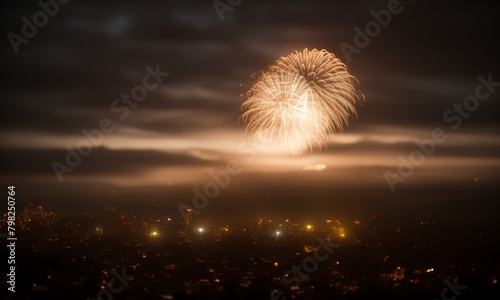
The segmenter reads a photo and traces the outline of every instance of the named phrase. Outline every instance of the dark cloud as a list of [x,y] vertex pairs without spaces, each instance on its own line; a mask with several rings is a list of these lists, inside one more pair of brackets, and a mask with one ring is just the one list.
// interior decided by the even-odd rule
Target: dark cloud
[[[500,81],[499,45],[496,41],[500,24],[495,2],[417,1],[401,1],[403,12],[392,16],[391,23],[358,54],[352,54],[349,64],[340,46],[342,42],[354,44],[354,26],[362,28],[373,19],[369,11],[385,9],[389,1],[244,1],[221,21],[210,1],[70,1],[15,55],[7,38],[9,32],[20,33],[23,16],[31,17],[39,8],[37,2],[3,1],[1,5],[2,42],[1,46],[3,79],[0,85],[0,136],[19,138],[2,139],[0,149],[3,178],[42,175],[52,174],[51,161],[65,159],[64,141],[60,145],[48,144],[48,137],[71,141],[80,139],[82,130],[96,128],[103,117],[113,118],[118,129],[114,135],[137,142],[123,130],[137,130],[158,144],[164,136],[174,139],[203,138],[208,141],[229,131],[241,130],[238,120],[243,94],[248,90],[262,71],[279,57],[304,48],[325,48],[339,56],[358,79],[366,99],[345,133],[364,138],[351,144],[333,143],[323,150],[304,156],[313,160],[316,155],[338,157],[357,155],[374,159],[393,156],[396,165],[398,155],[406,155],[415,149],[415,145],[404,140],[386,143],[368,137],[384,135],[389,139],[399,135],[421,138],[438,126],[458,136],[437,148],[433,160],[480,160],[493,162],[481,175],[482,166],[451,171],[431,164],[422,166],[414,179],[421,185],[415,188],[419,196],[444,197],[432,189],[436,180],[446,181],[450,195],[461,194],[452,190],[454,172],[464,175],[458,181],[484,176],[493,183],[498,177],[499,144],[494,141],[499,132],[500,91],[496,92],[471,115],[455,133],[443,119],[444,112],[474,92],[478,76],[492,73],[495,80]],[[101,175],[140,174],[157,167],[180,167],[201,170],[206,167],[223,168],[226,158],[238,157],[236,149],[218,149],[215,141],[199,152],[217,159],[207,160],[192,154],[192,145],[176,151],[164,152],[149,149],[141,150],[96,148],[75,172],[81,175]],[[288,174],[276,172],[266,177],[263,171],[242,176],[241,183],[245,190],[228,193],[247,202],[251,198],[265,197],[278,199],[275,209],[289,194],[281,194],[291,183],[308,196],[315,194],[306,187],[313,185],[315,178],[324,183],[329,177],[339,190],[344,183],[374,187],[364,194],[345,189],[338,195],[347,198],[374,195],[387,189],[383,177],[386,166],[354,167],[311,174],[304,182],[304,172]],[[172,74],[121,122],[110,108],[112,102],[142,82],[146,66],[156,66]],[[27,149],[12,145],[27,137],[36,142]],[[318,193],[319,202],[328,203],[331,190],[325,188]],[[307,209],[306,200],[291,193],[298,208]],[[38,191],[57,190],[51,183],[37,187]],[[175,196],[190,197],[180,192]],[[418,190],[427,184],[430,188]]]
[[[220,23],[211,3],[121,3],[118,9],[113,3],[91,2],[63,5],[60,13],[50,21],[28,45],[22,45],[22,51],[15,56],[6,40],[3,45],[4,69],[10,78],[2,84],[2,99],[12,99],[6,108],[20,119],[4,121],[6,128],[23,129],[30,124],[51,124],[45,120],[53,109],[76,108],[89,108],[107,111],[112,101],[139,83],[144,75],[144,66],[158,63],[173,74],[163,86],[172,93],[154,92],[141,107],[168,111],[177,108],[212,111],[239,114],[240,94],[252,83],[251,73],[258,73],[280,56],[304,47],[328,48],[344,58],[339,46],[342,41],[352,43],[355,26],[362,27],[372,18],[369,12],[386,8],[386,1],[364,2],[350,4],[315,0],[309,3],[275,1],[271,3],[255,1],[241,4]],[[478,4],[474,9],[453,3],[454,15],[449,14],[450,5],[401,1],[404,9],[360,54],[353,55],[350,67],[362,83],[361,89],[368,97],[369,114],[362,114],[361,123],[406,126],[417,126],[427,122],[438,123],[445,108],[454,102],[462,100],[474,87],[476,76],[494,71],[490,68],[498,63],[496,44],[490,42],[498,22],[486,3]],[[20,31],[22,15],[31,16],[39,7],[34,4],[9,4],[5,11],[4,30]],[[477,112],[476,125],[499,125],[492,112],[498,109],[499,101],[493,101]],[[70,129],[77,133],[89,124],[72,120],[59,119],[63,133]],[[23,104],[29,106],[44,106],[46,112],[33,117],[28,107],[23,112]],[[212,95],[196,95],[195,90],[210,90]],[[57,133],[59,129],[49,125],[47,130]],[[22,115],[30,116],[30,122],[24,122]],[[467,25],[463,22],[464,18],[455,16],[467,16]],[[389,109],[392,113],[390,118],[385,118]],[[137,125],[129,121],[129,126]]]
[[[73,168],[75,176],[82,175],[91,175],[98,176],[103,175],[136,174],[140,177],[140,174],[153,168],[185,167],[202,166],[221,166],[223,162],[201,159],[185,153],[171,153],[149,150],[114,150],[103,148],[94,148],[89,156],[83,157],[80,164]],[[2,149],[0,151],[2,163],[2,172],[4,176],[10,175],[14,176],[23,175],[27,176],[34,175],[55,175],[52,165],[53,162],[58,162],[62,164],[67,165],[66,159],[70,151],[66,149]],[[71,161],[76,161],[72,157]]]
[[413,150],[428,149],[433,149],[431,156],[441,158],[466,158],[489,159],[497,159],[500,152],[500,143],[494,143],[496,136],[490,136],[490,144],[483,148],[481,145],[471,144],[442,143],[428,143],[431,137],[430,133],[429,136],[421,139],[415,138],[415,142],[406,142],[384,143],[366,140],[354,143],[346,144],[340,144],[332,143],[325,147],[324,152],[339,155],[347,154],[364,156],[373,153],[373,155],[394,155],[396,159],[397,155],[408,156]]

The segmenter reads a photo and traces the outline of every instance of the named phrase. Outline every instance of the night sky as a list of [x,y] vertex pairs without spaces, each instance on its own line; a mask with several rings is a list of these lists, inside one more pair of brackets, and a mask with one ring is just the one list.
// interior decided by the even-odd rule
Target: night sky
[[[381,213],[389,216],[407,218],[434,214],[478,218],[492,216],[500,194],[500,82],[498,31],[500,23],[495,2],[417,1],[400,1],[398,13],[356,53],[347,56],[342,43],[355,47],[356,26],[364,31],[365,25],[374,20],[371,11],[386,10],[390,1],[267,1],[245,0],[220,18],[211,1],[71,1],[60,8],[27,44],[19,44],[17,54],[8,37],[10,32],[21,35],[24,15],[30,20],[40,8],[36,1],[28,2],[2,1],[2,61],[0,151],[0,183],[17,185],[18,205],[30,202],[46,206],[62,215],[92,213],[109,204],[122,210],[161,215],[179,216],[178,204],[192,205],[193,188],[203,189],[205,185],[215,181],[208,174],[225,170],[229,161],[235,161],[241,169],[197,217],[220,221],[276,216],[288,216],[306,220],[322,215],[354,216]],[[299,156],[259,153],[246,142],[245,130],[238,120],[245,94],[265,69],[280,57],[305,49],[326,49],[341,59],[360,83],[358,87],[366,99],[344,132],[332,135],[327,146]],[[53,170],[53,161],[65,164],[68,147],[74,149],[85,137],[81,131],[99,128],[102,118],[109,118],[114,126],[71,173],[65,173],[61,183]],[[393,193],[387,182],[387,174],[398,174],[399,156],[408,161],[411,152],[420,148],[414,141],[429,139],[437,127],[447,136],[411,175],[396,184]],[[126,109],[123,102],[112,108],[114,101],[143,83],[148,67],[169,73],[143,100]],[[467,97],[475,95],[480,77],[495,82],[479,90],[490,95],[478,103],[474,110],[461,116],[452,109]]]

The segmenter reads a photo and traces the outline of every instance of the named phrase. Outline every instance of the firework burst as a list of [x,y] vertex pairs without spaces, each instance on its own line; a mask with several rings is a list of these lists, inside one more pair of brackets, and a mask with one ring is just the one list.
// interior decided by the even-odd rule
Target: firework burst
[[337,57],[325,50],[310,50],[306,49],[301,52],[297,52],[281,58],[268,68],[249,91],[246,100],[242,106],[243,113],[240,119],[257,142],[267,145],[271,149],[275,149],[296,155],[315,147],[320,147],[326,143],[329,134],[343,130],[351,116],[356,114],[356,105],[362,97],[356,89],[357,80],[347,71],[346,67]]

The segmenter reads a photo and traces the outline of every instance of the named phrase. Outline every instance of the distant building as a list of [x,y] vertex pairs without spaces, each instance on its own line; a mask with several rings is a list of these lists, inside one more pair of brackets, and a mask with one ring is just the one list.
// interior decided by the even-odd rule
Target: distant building
[[185,229],[185,233],[189,233],[192,232],[192,217],[193,213],[192,209],[188,208],[189,209],[186,209],[184,229]]

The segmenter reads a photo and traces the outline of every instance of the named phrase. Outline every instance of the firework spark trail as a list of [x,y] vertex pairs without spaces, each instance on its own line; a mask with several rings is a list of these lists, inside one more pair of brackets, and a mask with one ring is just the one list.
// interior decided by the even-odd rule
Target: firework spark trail
[[269,67],[247,94],[247,99],[242,106],[243,113],[240,118],[246,128],[258,142],[267,144],[269,148],[281,150],[294,155],[298,155],[307,150],[324,145],[327,141],[329,134],[340,131],[348,124],[349,117],[356,114],[356,104],[363,98],[356,89],[357,80],[354,76],[350,75],[345,66],[338,58],[325,50],[310,50],[306,49],[301,52],[297,52],[281,58]]

